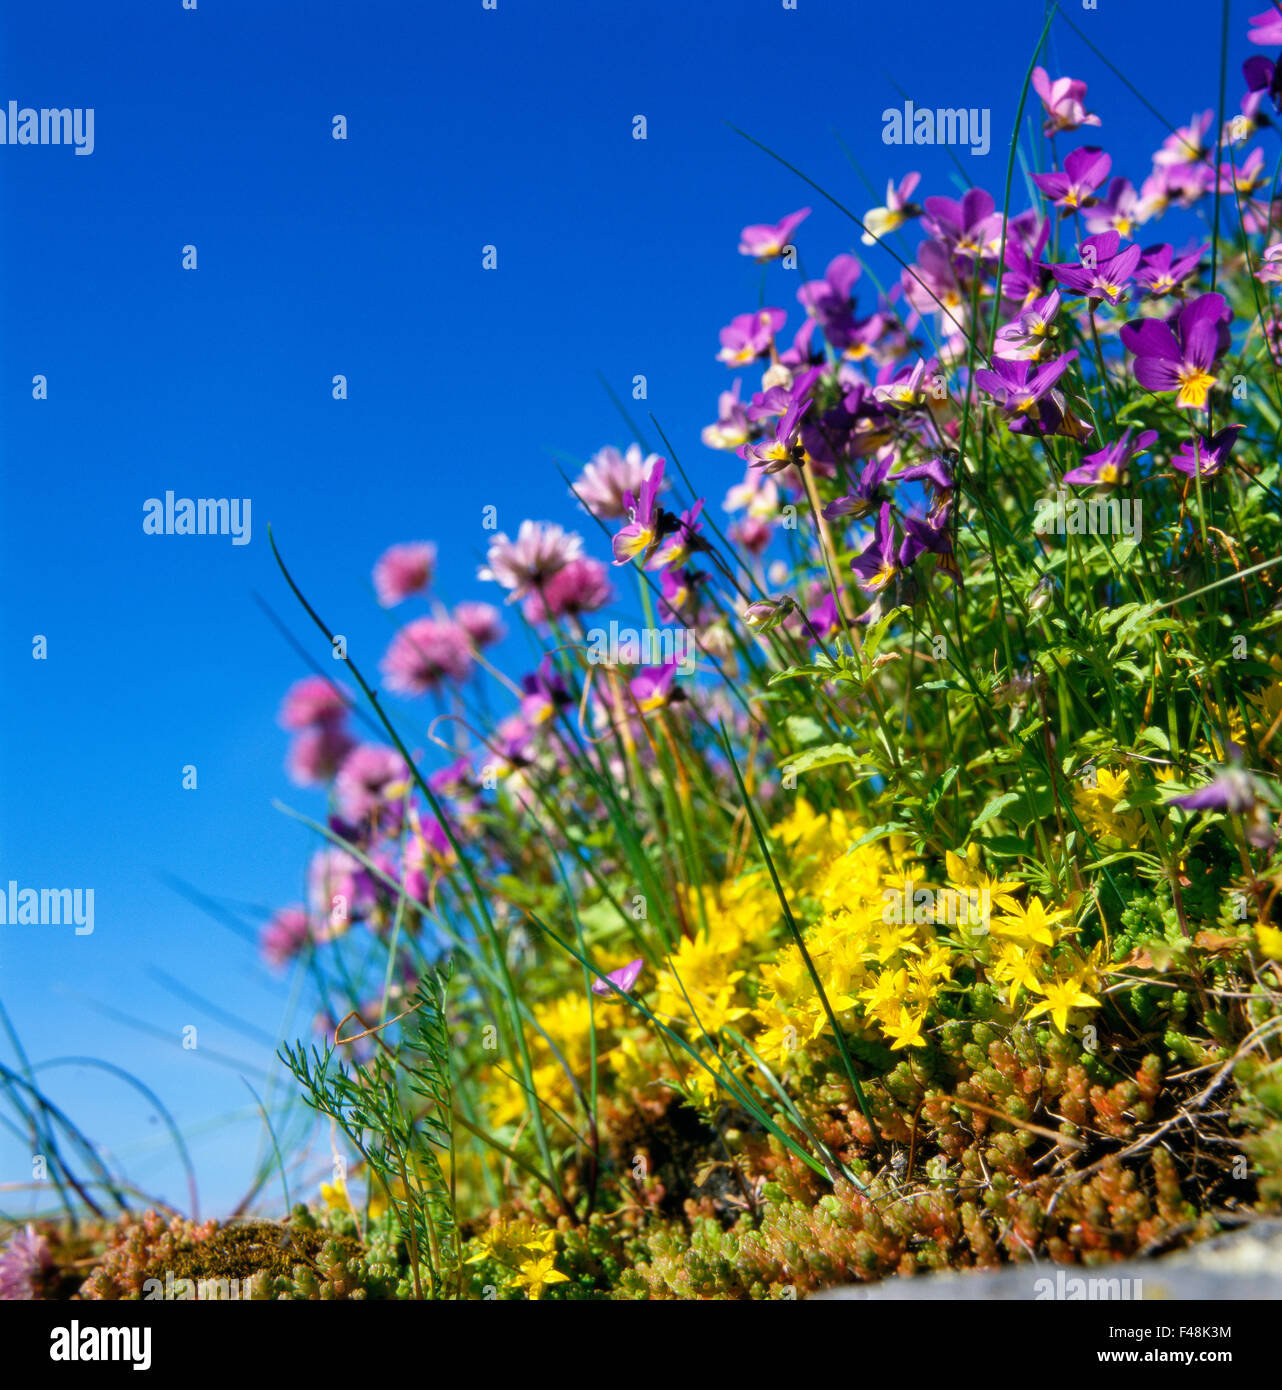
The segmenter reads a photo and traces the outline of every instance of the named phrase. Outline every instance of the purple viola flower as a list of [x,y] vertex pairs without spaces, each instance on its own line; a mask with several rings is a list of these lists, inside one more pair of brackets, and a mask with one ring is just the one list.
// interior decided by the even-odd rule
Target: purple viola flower
[[862,362],[867,359],[879,361],[899,356],[907,345],[906,338],[893,316],[879,310],[865,318],[836,321],[825,330],[825,336],[832,347],[841,354],[844,363]]
[[730,366],[743,366],[751,364],[764,354],[768,353],[776,335],[786,322],[786,311],[776,308],[766,308],[759,311],[735,316],[729,325],[719,331],[721,346],[716,358]]
[[1222,472],[1234,444],[1243,427],[1239,425],[1228,425],[1208,439],[1200,435],[1191,443],[1186,442],[1172,456],[1172,467],[1190,476],[1199,476],[1206,480]]
[[1256,271],[1256,278],[1262,283],[1269,284],[1282,282],[1282,242],[1275,242],[1266,247]]
[[1172,165],[1160,170],[1165,180],[1167,197],[1178,201],[1181,206],[1191,207],[1213,188],[1215,181],[1215,175],[1209,162],[1200,162]]
[[806,207],[786,216],[776,224],[756,224],[745,227],[741,233],[741,239],[738,249],[741,254],[754,257],[758,263],[764,263],[783,256],[793,231],[810,214],[811,209]]
[[916,263],[902,272],[901,282],[905,298],[918,313],[924,316],[939,314],[950,321],[944,328],[951,335],[959,334],[964,326],[967,302],[966,291],[958,276],[953,257],[948,248],[939,240],[927,240],[918,246]]
[[1248,127],[1243,138],[1261,123],[1259,108],[1266,93],[1271,97],[1275,110],[1282,110],[1282,66],[1261,55],[1253,55],[1243,63],[1243,72],[1249,91],[1240,105]]
[[920,180],[920,174],[915,171],[906,175],[896,188],[893,179],[888,181],[886,202],[884,206],[873,208],[866,212],[863,220],[865,229],[861,236],[862,244],[873,245],[913,217],[920,216],[923,209],[908,201]]
[[808,400],[811,389],[822,374],[822,369],[816,367],[797,374],[785,373],[785,380],[777,382],[764,391],[755,393],[746,412],[748,419],[755,423],[767,418],[784,415],[794,405],[803,404]]
[[1084,457],[1080,465],[1064,474],[1063,482],[1076,485],[1109,485],[1117,482],[1132,458],[1149,450],[1158,437],[1155,430],[1142,431],[1132,443],[1131,431],[1128,427],[1120,437],[1093,453]]
[[1041,259],[1050,235],[1051,221],[1030,210],[1012,219],[1008,225],[1009,234],[1005,254],[1005,272],[1002,279],[1002,298],[1025,304],[1041,294],[1044,277]]
[[426,781],[430,790],[439,797],[443,796],[458,797],[474,791],[476,786],[471,763],[468,757],[461,756],[454,761],[430,774]]
[[1249,22],[1252,27],[1247,36],[1249,41],[1257,45],[1274,47],[1282,45],[1282,13],[1275,8],[1269,8],[1250,18]]
[[1181,409],[1199,409],[1205,405],[1210,388],[1216,384],[1215,365],[1229,346],[1230,335],[1228,323],[1231,313],[1222,295],[1211,292],[1185,305],[1168,323],[1155,319],[1142,319],[1123,326],[1120,333],[1123,344],[1135,357],[1134,367],[1136,379],[1145,389],[1155,392],[1178,390],[1175,404]]
[[[819,320],[806,316],[795,334],[791,346],[778,354],[778,361],[781,366],[793,369],[797,369],[816,363],[816,350],[813,346],[814,335],[819,326]],[[834,322],[833,331],[838,325]],[[823,362],[820,355],[817,360]]]
[[691,569],[670,567],[664,570],[661,577],[661,607],[665,616],[689,628],[697,628],[699,624],[700,586],[706,582],[707,576],[704,572]]
[[1083,294],[1089,299],[1104,299],[1113,306],[1119,302],[1140,261],[1142,250],[1138,244],[1133,244],[1119,254],[1120,237],[1118,231],[1107,231],[1084,239],[1079,248],[1079,262],[1066,264],[1053,264],[1048,267],[1056,280],[1070,291]]
[[772,435],[762,442],[742,445],[737,452],[746,462],[768,474],[775,473],[794,465],[800,466],[804,460],[804,449],[798,437],[798,429],[801,417],[810,405],[810,400],[793,400],[776,422]]
[[891,481],[920,481],[928,483],[936,499],[941,499],[949,495],[954,487],[954,479],[948,464],[942,458],[936,457],[924,463],[911,466],[890,475]]
[[1269,179],[1265,172],[1263,150],[1259,146],[1249,153],[1245,160],[1235,166],[1232,162],[1220,163],[1218,186],[1221,193],[1233,194],[1247,197]]
[[625,493],[624,501],[629,521],[612,539],[613,563],[617,565],[627,564],[639,555],[647,555],[657,543],[659,510],[657,503],[663,480],[665,460],[657,457],[641,484],[639,497],[635,497],[631,491]]
[[1026,361],[1009,361],[999,357],[993,358],[993,370],[980,369],[975,372],[975,384],[995,400],[1008,417],[1008,427],[1015,433],[1025,432],[1030,421],[1039,424],[1045,432],[1058,427],[1062,412],[1056,402],[1050,401],[1048,409],[1043,409],[1043,403],[1054,385],[1076,358],[1078,350],[1074,349],[1047,363],[1039,365]]
[[867,460],[853,492],[829,502],[822,510],[826,520],[841,520],[847,518],[861,519],[872,512],[881,498],[880,489],[882,483],[886,480],[893,465],[893,451],[887,449]]
[[938,196],[927,198],[925,202],[925,225],[951,254],[975,259],[985,255],[995,256],[1000,246],[1002,227],[1002,215],[996,212],[993,197],[984,189],[971,189],[965,193],[960,201]]
[[684,698],[684,692],[674,685],[681,665],[675,659],[661,666],[644,668],[629,682],[629,688],[640,712],[649,712],[663,708]]
[[660,511],[658,543],[644,563],[646,569],[663,569],[673,566],[684,566],[695,552],[709,549],[699,534],[702,527],[701,515],[705,500],[701,498],[695,501],[694,505],[677,516],[665,511]]
[[819,320],[826,330],[830,323],[842,320],[850,315],[853,307],[852,288],[861,275],[861,268],[856,258],[847,254],[841,254],[828,265],[823,280],[805,282],[797,292],[798,301],[806,312]]
[[1195,250],[1183,253],[1177,257],[1171,245],[1159,244],[1145,248],[1141,262],[1135,276],[1136,281],[1154,297],[1175,293],[1183,281],[1197,271],[1201,258],[1209,249],[1209,244],[1204,244]]
[[1065,213],[1089,206],[1094,202],[1093,194],[1108,175],[1111,165],[1111,157],[1098,147],[1085,146],[1075,150],[1066,157],[1063,170],[1042,174],[1032,174],[1032,180],[1045,196]]
[[796,612],[797,604],[791,597],[785,596],[777,600],[761,599],[748,604],[743,611],[742,616],[746,624],[755,631],[762,632],[773,630]]
[[1098,233],[1114,231],[1127,238],[1131,236],[1136,225],[1143,220],[1140,198],[1130,181],[1123,177],[1110,180],[1106,196],[1087,212],[1085,223],[1088,233]]
[[642,972],[644,962],[642,958],[637,958],[616,970],[608,973],[602,978],[594,979],[591,986],[592,993],[600,996],[611,997],[618,991],[628,995]]
[[718,418],[714,423],[704,427],[701,434],[702,441],[707,447],[720,450],[735,450],[749,439],[751,433],[746,413],[740,399],[740,380],[736,379],[730,391],[720,393],[718,399]]
[[921,406],[927,400],[923,383],[929,371],[933,377],[938,368],[938,360],[933,358],[928,362],[920,359],[913,367],[904,366],[895,371],[888,380],[881,380],[873,389],[873,397],[881,405],[896,411],[907,411]]
[[1259,798],[1254,779],[1242,767],[1226,766],[1219,769],[1210,782],[1190,793],[1171,799],[1171,803],[1187,810],[1218,810],[1233,814],[1242,814],[1253,808]]
[[1168,168],[1180,167],[1198,163],[1210,153],[1206,140],[1206,136],[1214,120],[1213,112],[1208,108],[1200,115],[1194,115],[1187,126],[1181,127],[1166,137],[1161,148],[1153,156],[1154,166]]
[[552,718],[557,711],[574,703],[564,680],[555,668],[550,653],[545,655],[536,671],[522,676],[521,683],[523,694],[520,707],[520,718],[531,726],[537,726]]
[[851,563],[860,587],[867,593],[877,595],[892,582],[898,573],[896,534],[889,502],[882,504],[873,536],[866,547]]
[[1037,66],[1033,70],[1032,85],[1042,102],[1048,118],[1044,126],[1044,135],[1051,137],[1060,132],[1072,131],[1084,125],[1100,126],[1100,116],[1085,112],[1084,102],[1087,86],[1085,82],[1064,77],[1052,81],[1044,68]]
[[1012,361],[1042,361],[1052,353],[1058,331],[1054,325],[1061,303],[1060,291],[1055,290],[1048,296],[1034,300],[1019,315],[1017,319],[998,330],[994,348],[995,355]]
[[962,580],[953,550],[951,532],[951,508],[945,504],[937,507],[928,516],[910,515],[904,519],[904,537],[899,549],[898,564],[901,569],[908,569],[920,555],[928,553],[936,556],[939,572],[959,586]]

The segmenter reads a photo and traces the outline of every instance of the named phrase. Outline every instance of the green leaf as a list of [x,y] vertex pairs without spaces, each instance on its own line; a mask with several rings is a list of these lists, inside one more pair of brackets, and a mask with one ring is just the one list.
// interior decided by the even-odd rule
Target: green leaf
[[909,831],[913,828],[909,823],[899,822],[892,822],[877,826],[868,832],[852,845],[851,849],[858,849],[876,840],[895,834],[901,834]]
[[785,726],[790,737],[799,745],[805,745],[813,743],[823,735],[824,727],[815,719],[806,715],[791,714],[785,718]]
[[784,766],[784,771],[799,774],[819,768],[849,763],[860,763],[860,755],[847,744],[836,743],[799,751],[791,755]]
[[1019,800],[1021,794],[1017,792],[1007,792],[1001,794],[989,801],[972,824],[971,833],[985,824],[1001,812],[1003,808]]
[[985,851],[1001,857],[1010,857],[1026,855],[1030,852],[1030,844],[1024,837],[1007,835],[997,835],[981,840]]
[[941,799],[948,791],[956,780],[959,770],[958,766],[952,766],[945,771],[935,784],[928,797],[926,804],[928,812],[933,815]]

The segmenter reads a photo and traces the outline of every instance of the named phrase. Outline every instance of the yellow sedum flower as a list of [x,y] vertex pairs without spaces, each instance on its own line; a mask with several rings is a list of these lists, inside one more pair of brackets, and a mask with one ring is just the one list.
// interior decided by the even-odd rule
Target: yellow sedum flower
[[1282,961],[1282,930],[1259,922],[1256,927],[1256,934],[1260,949],[1267,959],[1274,961]]
[[517,1285],[526,1289],[528,1297],[535,1301],[539,1300],[546,1285],[555,1283],[568,1282],[568,1276],[556,1270],[554,1254],[545,1254],[531,1259],[522,1266],[515,1277]]
[[1045,997],[1029,1011],[1028,1018],[1032,1019],[1048,1012],[1060,1034],[1066,1034],[1068,1014],[1073,1008],[1095,1008],[1100,1006],[1100,1001],[1084,991],[1079,980],[1073,976],[1065,980],[1054,980],[1048,983],[1039,983],[1035,989]]
[[892,1023],[883,1021],[881,1025],[884,1032],[892,1039],[892,1051],[913,1047],[924,1047],[926,1043],[921,1031],[925,1018],[924,1013],[912,1015],[906,1006],[900,1004],[897,1022]]
[[1039,896],[1031,895],[1026,907],[1017,907],[991,922],[991,932],[996,936],[1007,938],[1021,945],[1052,947],[1055,943],[1054,925],[1069,914],[1066,909],[1048,911]]

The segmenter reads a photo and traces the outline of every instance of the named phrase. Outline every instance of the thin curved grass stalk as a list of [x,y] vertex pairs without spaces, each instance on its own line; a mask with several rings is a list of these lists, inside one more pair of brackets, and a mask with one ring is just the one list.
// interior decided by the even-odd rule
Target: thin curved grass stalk
[[268,1132],[276,1159],[283,1189],[284,1203],[286,1218],[292,1209],[290,1199],[287,1175],[276,1134],[268,1113],[260,1098],[249,1083],[242,1078],[242,1080],[254,1099]]
[[196,1171],[182,1133],[170,1112],[153,1090],[123,1068],[100,1059],[82,1056],[51,1058],[38,1064],[32,1069],[37,1072],[46,1068],[70,1065],[90,1066],[103,1070],[123,1080],[146,1098],[156,1109],[169,1132],[184,1168],[187,1179],[190,1205],[190,1216],[193,1222],[199,1222],[199,1206]]

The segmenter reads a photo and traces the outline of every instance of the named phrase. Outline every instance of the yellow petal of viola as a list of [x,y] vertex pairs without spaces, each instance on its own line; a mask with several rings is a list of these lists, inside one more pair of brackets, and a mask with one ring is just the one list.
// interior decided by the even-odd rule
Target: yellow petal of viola
[[1204,406],[1209,390],[1216,382],[1216,376],[1203,371],[1195,369],[1180,374],[1181,388],[1177,396],[1176,403],[1178,407],[1198,409]]

